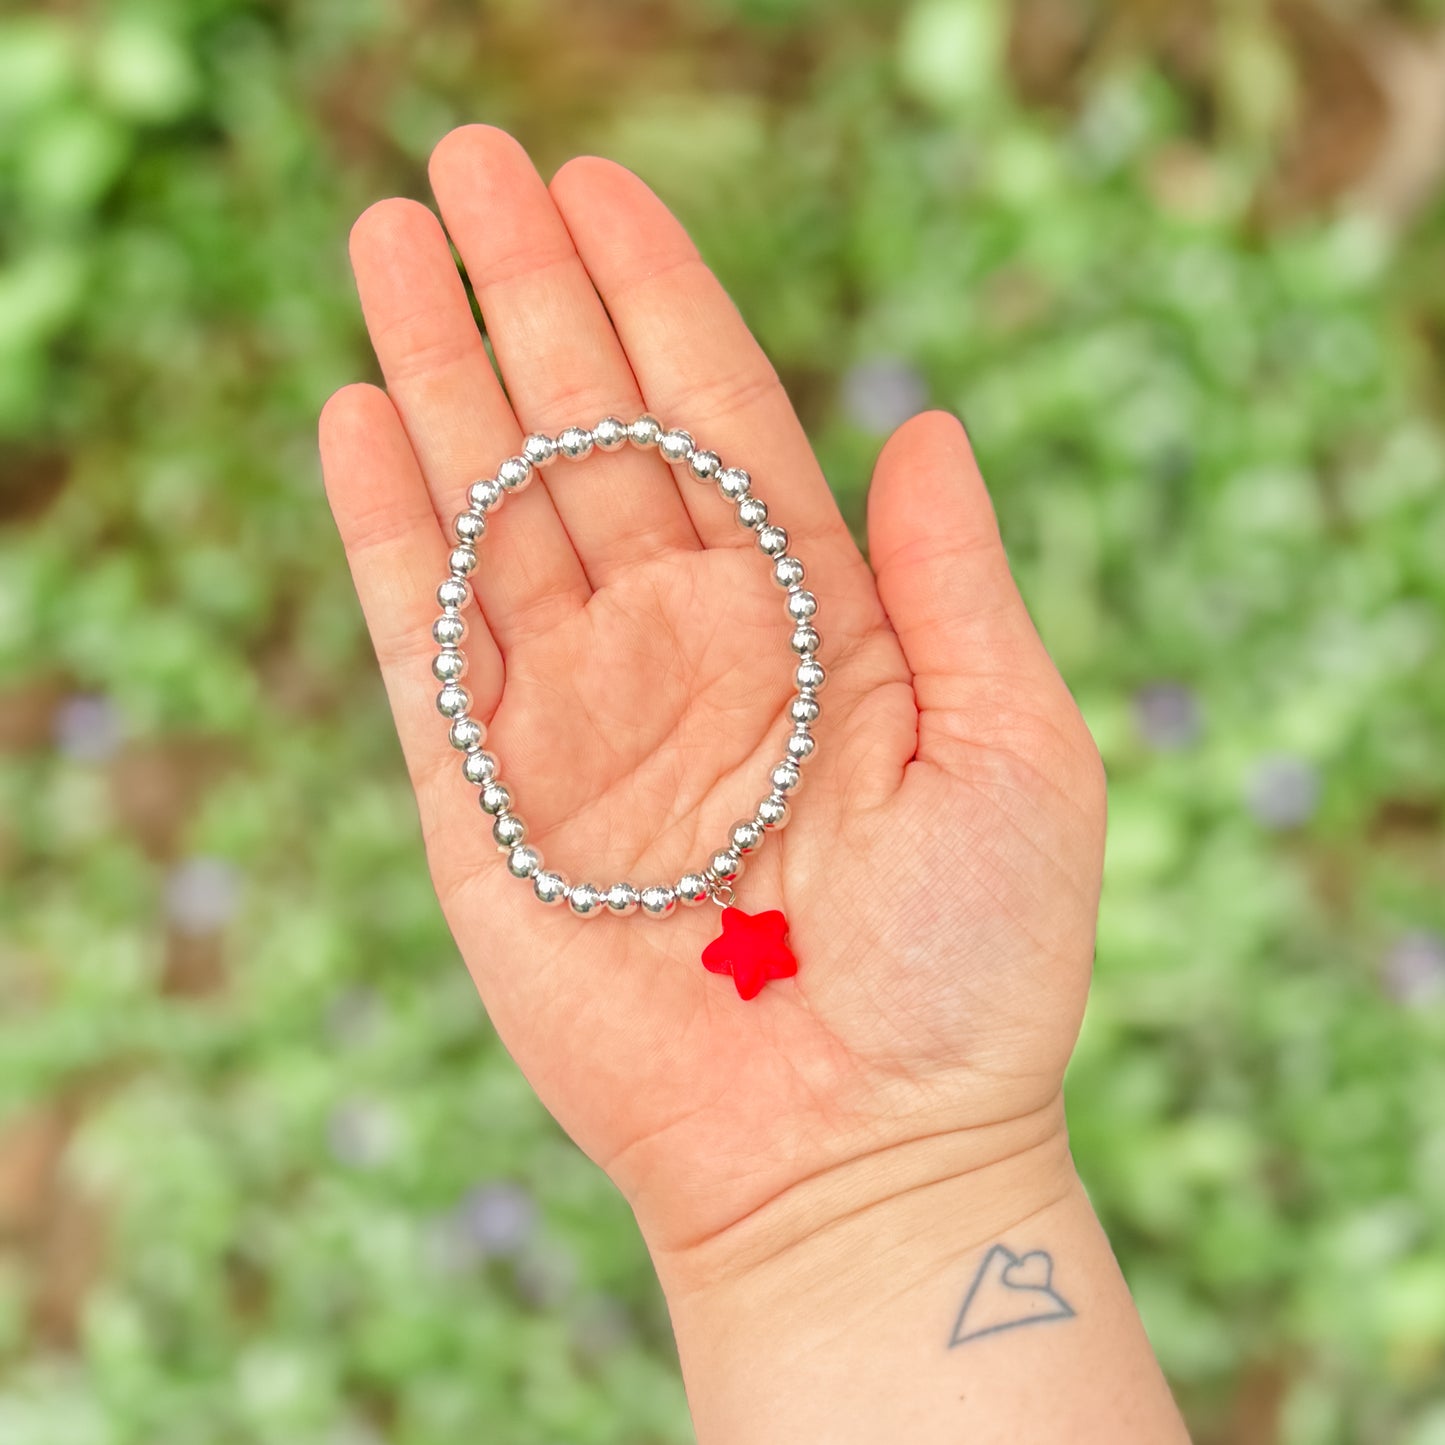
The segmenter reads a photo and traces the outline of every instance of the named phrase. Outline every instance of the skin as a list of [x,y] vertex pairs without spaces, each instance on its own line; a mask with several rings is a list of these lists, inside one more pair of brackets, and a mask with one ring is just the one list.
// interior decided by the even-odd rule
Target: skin
[[[548,1108],[632,1203],[669,1300],[700,1441],[873,1440],[906,1422],[914,1439],[1176,1440],[1185,1437],[1069,1159],[1060,1088],[1088,991],[1104,832],[1104,779],[1098,754],[1014,587],[987,494],[960,423],[941,412],[913,418],[882,449],[868,498],[868,561],[848,532],[775,372],[679,224],[639,179],[604,159],[574,159],[546,185],[512,137],[473,125],[441,140],[429,169],[440,214],[404,198],[377,202],[352,229],[351,262],[386,388],[348,385],[326,403],[320,429],[324,478],[377,654],[416,793],[432,875],[450,927],[501,1037]],[[647,410],[746,468],[808,568],[830,680],[792,821],[747,862],[738,905],[786,911],[800,972],[748,1003],[697,962],[719,919],[707,905],[669,918],[583,921],[542,907],[504,868],[432,703],[433,599],[467,483],[518,450],[524,433]],[[494,516],[474,580],[467,684],[533,842],[570,880],[666,882],[701,864],[757,802],[782,747],[791,681],[788,623],[766,562],[714,490],[633,449],[552,466]],[[947,1349],[953,1317],[985,1248],[1001,1239],[1017,1253],[1048,1248],[1075,1317]],[[448,235],[465,263],[502,376],[495,375],[453,262]],[[1078,1385],[1074,1406],[1025,1388],[1042,1364]],[[989,1388],[960,1384],[965,1351],[993,1351]]]

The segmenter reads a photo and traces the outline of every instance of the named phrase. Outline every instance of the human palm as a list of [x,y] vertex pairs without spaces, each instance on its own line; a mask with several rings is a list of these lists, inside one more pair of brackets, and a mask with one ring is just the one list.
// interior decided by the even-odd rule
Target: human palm
[[[381,202],[354,229],[352,259],[388,391],[349,386],[329,402],[321,428],[326,481],[379,657],[416,790],[434,879],[451,927],[502,1037],[549,1108],[630,1197],[655,1248],[685,1252],[758,1218],[805,1183],[944,1134],[982,1141],[972,1157],[983,1161],[1060,1137],[1059,1089],[1087,990],[1104,813],[1097,753],[1015,594],[982,485],[958,423],[934,413],[903,426],[880,458],[869,506],[871,570],[847,531],[774,374],[677,224],[637,179],[601,160],[572,162],[547,189],[510,137],[478,126],[451,134],[432,157],[433,186],[480,303],[506,390],[496,380],[437,220],[415,202]],[[792,821],[747,860],[738,905],[785,910],[800,972],[748,1003],[697,961],[718,923],[714,908],[591,922],[542,908],[504,867],[432,706],[429,629],[451,524],[469,481],[517,450],[521,434],[647,409],[746,468],[808,568],[830,680]],[[782,746],[792,670],[787,621],[765,559],[713,489],[632,448],[554,467],[501,510],[480,549],[466,679],[533,843],[571,881],[661,883],[702,865],[735,820],[752,814]]]

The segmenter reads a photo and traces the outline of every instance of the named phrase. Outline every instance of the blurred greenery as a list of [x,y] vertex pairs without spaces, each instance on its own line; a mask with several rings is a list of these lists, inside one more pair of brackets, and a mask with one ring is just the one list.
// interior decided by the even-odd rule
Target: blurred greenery
[[486,1027],[430,895],[407,786],[316,474],[313,415],[331,388],[370,368],[343,254],[351,216],[382,193],[425,194],[424,155],[449,125],[479,117],[514,128],[545,168],[586,149],[637,167],[684,216],[777,362],[853,518],[882,432],[925,403],[966,415],[1033,613],[1094,728],[1113,780],[1111,834],[1095,993],[1069,1091],[1077,1155],[1199,1440],[1255,1445],[1443,1445],[1445,1430],[1445,678],[1444,202],[1423,103],[1445,86],[1440,4],[1059,3],[682,0],[399,0],[65,0],[0,17],[0,1439],[8,1445],[248,1445],[252,1442],[651,1445],[690,1439],[664,1312],[627,1208],[549,1122]]

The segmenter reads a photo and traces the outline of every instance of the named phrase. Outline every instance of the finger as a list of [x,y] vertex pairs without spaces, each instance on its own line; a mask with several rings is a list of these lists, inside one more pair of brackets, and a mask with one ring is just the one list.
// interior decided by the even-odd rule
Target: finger
[[[617,163],[585,156],[565,164],[552,181],[552,193],[590,275],[609,312],[650,409],[669,424],[684,427],[729,463],[751,471],[755,489],[794,537],[867,572],[776,373],[719,282],[706,267],[683,227],[642,181]],[[684,483],[684,496],[698,533],[708,545],[746,545],[749,540],[709,488]]]
[[[466,505],[466,486],[480,475],[495,476],[499,461],[517,452],[523,435],[493,371],[440,222],[424,205],[395,198],[373,204],[357,221],[351,234],[351,256],[366,321],[389,392],[427,482],[435,512],[445,529]],[[496,639],[505,647],[558,624],[585,603],[590,594],[585,575],[545,488],[533,484],[519,495],[509,495],[497,523],[506,532],[503,545],[488,547],[473,582]]]
[[[390,399],[377,388],[359,383],[339,390],[322,409],[319,434],[324,482],[373,643],[404,752],[426,823],[443,805],[454,806],[459,793],[459,756],[446,744],[446,725],[434,709],[438,685],[429,668],[437,649],[429,632],[438,610],[434,591],[446,573],[447,543],[437,523],[413,453]],[[489,718],[501,694],[503,675],[501,656],[481,616],[471,607],[464,650],[469,662],[465,685],[474,698],[473,713],[480,719]]]
[[[512,405],[525,427],[553,434],[570,424],[589,426],[607,414],[631,420],[645,409],[628,362],[547,189],[521,145],[506,132],[474,124],[451,132],[433,151],[430,176],[446,225],[462,256]],[[628,446],[615,455],[596,455],[584,476],[564,463],[547,471],[547,488],[592,584],[599,585],[643,556],[700,545],[670,469],[655,453],[643,454]]]
[[878,591],[912,672],[919,711],[919,755],[939,761],[990,740],[1006,746],[1010,735],[1054,716],[1073,715],[1073,704],[1039,637],[1013,581],[990,500],[961,423],[950,414],[934,411],[910,419],[892,435],[879,457],[868,498],[868,532]]

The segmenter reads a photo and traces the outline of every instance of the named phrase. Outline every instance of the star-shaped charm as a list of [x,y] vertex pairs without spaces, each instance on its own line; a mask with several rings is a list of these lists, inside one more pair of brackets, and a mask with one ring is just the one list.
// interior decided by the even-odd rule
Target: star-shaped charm
[[769,980],[794,976],[797,971],[797,961],[787,944],[788,925],[784,914],[777,909],[753,915],[734,907],[725,907],[722,913],[722,933],[702,951],[702,963],[711,972],[732,975],[740,997],[746,1000],[754,999]]

